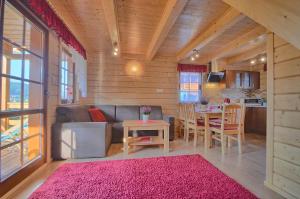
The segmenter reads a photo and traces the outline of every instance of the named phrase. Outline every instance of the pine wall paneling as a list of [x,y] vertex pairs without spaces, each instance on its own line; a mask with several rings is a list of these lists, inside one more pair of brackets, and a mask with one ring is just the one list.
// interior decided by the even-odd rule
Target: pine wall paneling
[[177,114],[178,95],[177,90],[178,89],[177,64],[175,60],[171,58],[156,58],[152,61],[146,61],[142,56],[136,55],[126,55],[121,57],[114,57],[109,54],[101,53],[88,54],[88,97],[83,102],[87,104],[105,104],[128,105],[162,105],[163,113],[169,115],[176,116]]
[[[268,89],[268,102],[270,101],[269,97],[272,97],[274,101],[274,106],[268,107],[268,111],[273,113],[273,118],[268,116],[268,123],[273,124],[273,128],[269,127],[268,134],[268,139],[267,172],[268,174],[266,182],[268,186],[289,198],[300,198],[300,123],[299,125],[300,117],[300,50],[296,48],[282,39],[275,35],[271,34],[268,36],[275,38],[268,40],[268,46],[273,46],[272,52],[268,51],[268,56],[275,54],[272,58],[274,62],[273,66],[269,65],[272,69],[273,73],[269,74],[268,78],[273,78],[267,82],[274,82],[273,94]],[[270,44],[271,41],[274,44]]]

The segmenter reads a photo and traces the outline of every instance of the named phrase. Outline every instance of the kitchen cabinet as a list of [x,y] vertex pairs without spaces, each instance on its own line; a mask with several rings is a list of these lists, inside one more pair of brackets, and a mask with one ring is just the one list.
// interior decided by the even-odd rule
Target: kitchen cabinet
[[259,72],[245,71],[232,70],[228,70],[227,72],[226,70],[226,88],[232,88],[251,89],[259,89],[260,87],[260,74]]
[[266,107],[246,107],[245,120],[245,133],[254,133],[264,135],[266,135]]

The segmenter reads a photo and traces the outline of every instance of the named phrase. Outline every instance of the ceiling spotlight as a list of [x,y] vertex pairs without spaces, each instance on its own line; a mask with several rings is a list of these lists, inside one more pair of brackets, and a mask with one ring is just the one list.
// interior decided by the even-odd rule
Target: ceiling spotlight
[[118,47],[114,47],[114,51],[117,52],[119,51]]
[[190,60],[191,58],[191,61],[193,61],[195,60],[194,56],[191,56]]
[[199,56],[199,53],[196,53],[195,56],[197,58],[199,58],[200,54]]
[[261,62],[265,62],[266,61],[266,57],[262,56],[260,59]]
[[256,60],[254,59],[249,62],[253,65],[256,63]]
[[117,50],[116,52],[115,50],[113,53],[114,56],[117,56],[118,54]]

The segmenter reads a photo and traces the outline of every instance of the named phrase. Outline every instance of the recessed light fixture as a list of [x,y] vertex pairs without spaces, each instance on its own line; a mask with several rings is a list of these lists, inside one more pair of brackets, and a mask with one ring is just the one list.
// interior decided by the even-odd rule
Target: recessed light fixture
[[266,61],[266,57],[262,56],[260,59],[260,61],[264,63]]
[[253,65],[256,63],[256,60],[254,59],[249,62]]
[[116,56],[118,55],[119,50],[117,42],[114,42],[113,45],[113,55]]
[[193,57],[192,55],[190,59],[192,60],[190,61],[192,61],[196,60],[195,59],[194,55]]

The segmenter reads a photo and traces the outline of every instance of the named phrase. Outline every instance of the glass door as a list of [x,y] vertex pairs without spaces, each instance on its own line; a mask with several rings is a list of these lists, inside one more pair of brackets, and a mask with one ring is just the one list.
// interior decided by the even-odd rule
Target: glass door
[[44,36],[44,32],[15,8],[10,4],[6,2],[4,6],[3,31],[1,60],[0,87],[1,100],[0,103],[1,108],[0,117],[1,134],[0,151],[0,182],[4,181],[28,165],[42,158],[44,154],[43,148],[44,132],[44,97],[43,93],[44,89]]

